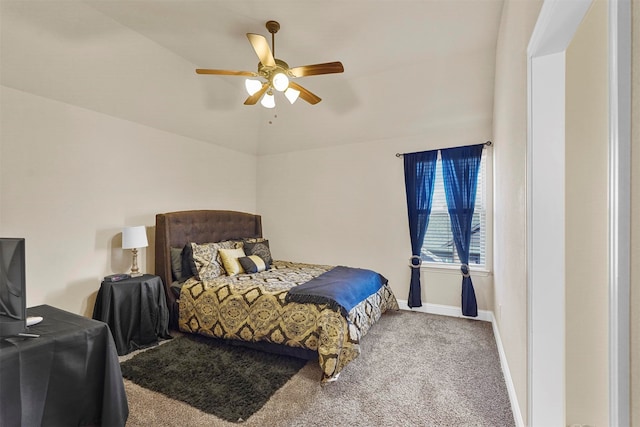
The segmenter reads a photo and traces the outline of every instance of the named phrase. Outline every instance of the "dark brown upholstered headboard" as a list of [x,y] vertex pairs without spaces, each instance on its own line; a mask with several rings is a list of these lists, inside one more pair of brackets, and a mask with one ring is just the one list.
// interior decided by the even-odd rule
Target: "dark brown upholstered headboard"
[[171,318],[176,320],[177,313],[174,308],[175,298],[170,288],[172,279],[170,247],[183,247],[186,243],[193,242],[200,244],[252,237],[262,237],[261,216],[242,212],[222,210],[192,210],[160,214],[156,214],[155,265],[155,274],[160,276],[165,286],[168,307],[171,313]]

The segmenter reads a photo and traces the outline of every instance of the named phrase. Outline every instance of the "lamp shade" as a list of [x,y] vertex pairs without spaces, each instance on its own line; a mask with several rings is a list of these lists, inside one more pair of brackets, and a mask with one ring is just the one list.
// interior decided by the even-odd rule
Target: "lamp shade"
[[292,105],[296,100],[297,100],[301,92],[297,90],[292,88],[287,88],[285,92],[286,97]]
[[266,93],[263,97],[261,101],[261,105],[262,105],[266,108],[274,108],[275,106],[275,98],[273,94]]
[[245,82],[245,87],[249,95],[252,95],[258,92],[262,87],[262,82],[258,80],[252,79],[246,79]]
[[122,248],[125,249],[142,248],[148,246],[148,242],[146,232],[146,226],[134,226],[132,227],[124,227],[122,234]]

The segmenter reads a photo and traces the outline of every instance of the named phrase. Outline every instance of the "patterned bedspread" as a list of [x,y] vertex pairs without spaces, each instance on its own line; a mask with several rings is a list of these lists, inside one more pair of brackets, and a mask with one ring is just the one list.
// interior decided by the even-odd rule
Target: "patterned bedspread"
[[271,270],[255,274],[242,274],[235,276],[222,276],[212,280],[202,282],[192,278],[183,284],[179,305],[179,327],[181,331],[215,337],[257,342],[264,341],[317,351],[323,375],[322,382],[334,380],[342,369],[360,354],[360,339],[387,309],[398,309],[397,302],[388,285],[383,285],[378,292],[370,296],[351,310],[346,318],[325,304],[303,304],[285,301],[287,290],[310,280],[332,269],[332,266],[307,264],[279,261],[274,261]]

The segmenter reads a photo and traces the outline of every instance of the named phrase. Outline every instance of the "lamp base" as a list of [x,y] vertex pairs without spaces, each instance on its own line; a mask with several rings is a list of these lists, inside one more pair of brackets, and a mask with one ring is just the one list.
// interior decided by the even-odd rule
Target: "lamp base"
[[132,266],[130,276],[133,277],[139,277],[143,275],[143,273],[139,272],[139,270],[137,262],[137,248],[133,248],[132,251],[133,258],[132,262]]

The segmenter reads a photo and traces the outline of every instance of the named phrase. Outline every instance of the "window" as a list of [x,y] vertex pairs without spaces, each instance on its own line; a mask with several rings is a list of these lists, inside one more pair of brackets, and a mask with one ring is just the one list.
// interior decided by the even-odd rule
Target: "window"
[[[460,263],[453,239],[447,206],[442,174],[442,164],[439,152],[436,168],[436,177],[434,185],[432,204],[428,227],[426,231],[421,253],[422,260],[427,263],[446,264]],[[482,155],[480,168],[478,176],[470,249],[469,265],[485,266],[486,232],[486,149]]]

